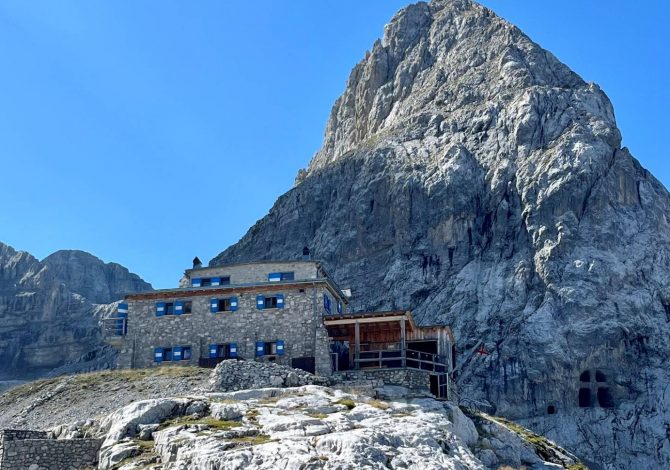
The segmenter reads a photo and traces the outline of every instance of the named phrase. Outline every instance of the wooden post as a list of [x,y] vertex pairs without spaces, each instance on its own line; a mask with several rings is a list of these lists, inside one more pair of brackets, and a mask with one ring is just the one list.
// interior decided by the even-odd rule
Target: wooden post
[[404,316],[400,322],[401,344],[400,343],[401,348],[402,366],[404,368],[406,368],[406,350],[407,352],[406,343],[406,328],[405,319]]
[[360,361],[359,363],[360,355],[360,333],[359,324],[358,320],[356,320],[355,325],[355,351],[354,349],[355,355],[355,369],[359,369],[360,367]]

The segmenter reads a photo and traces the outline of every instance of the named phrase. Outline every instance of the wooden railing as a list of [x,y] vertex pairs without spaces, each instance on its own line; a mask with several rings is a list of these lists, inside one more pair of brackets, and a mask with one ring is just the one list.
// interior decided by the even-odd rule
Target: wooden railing
[[359,357],[354,359],[354,366],[357,368],[411,368],[436,373],[449,373],[447,361],[438,355],[409,349],[403,350],[391,350],[359,351]]

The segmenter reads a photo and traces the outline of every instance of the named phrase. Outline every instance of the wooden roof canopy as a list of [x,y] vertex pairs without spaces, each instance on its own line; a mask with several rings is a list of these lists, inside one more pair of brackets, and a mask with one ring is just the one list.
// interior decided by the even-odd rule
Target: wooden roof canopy
[[408,332],[416,328],[410,311],[391,311],[389,312],[367,312],[353,313],[341,315],[330,315],[324,316],[324,323],[331,337],[336,338],[354,337],[355,325],[358,323],[362,332],[373,335],[381,335],[390,334],[400,336],[400,321],[405,320],[405,327]]

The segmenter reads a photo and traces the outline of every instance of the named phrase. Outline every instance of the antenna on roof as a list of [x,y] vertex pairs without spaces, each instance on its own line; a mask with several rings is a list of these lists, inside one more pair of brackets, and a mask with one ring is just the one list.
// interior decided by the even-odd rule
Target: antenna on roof
[[310,250],[307,246],[305,246],[302,251],[302,254],[303,260],[307,260],[306,261],[311,259]]
[[202,263],[200,259],[196,256],[193,260],[193,269],[201,268],[202,267]]

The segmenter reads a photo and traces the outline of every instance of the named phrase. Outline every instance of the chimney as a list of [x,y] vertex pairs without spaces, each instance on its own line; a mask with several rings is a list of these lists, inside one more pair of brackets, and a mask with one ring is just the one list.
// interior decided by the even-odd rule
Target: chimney
[[193,260],[193,269],[197,269],[202,267],[202,263],[198,257],[196,256]]
[[302,251],[302,259],[306,261],[311,259],[309,247],[305,246]]

